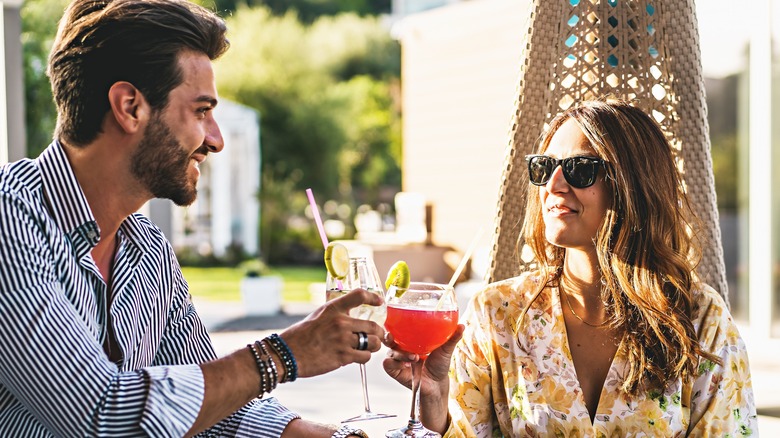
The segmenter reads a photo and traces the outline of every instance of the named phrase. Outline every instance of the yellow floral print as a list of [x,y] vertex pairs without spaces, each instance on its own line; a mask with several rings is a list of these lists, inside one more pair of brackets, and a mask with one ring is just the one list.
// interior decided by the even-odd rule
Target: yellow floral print
[[538,288],[539,278],[527,273],[518,277],[489,285],[474,297],[465,316],[467,330],[454,352],[450,378],[450,427],[444,437],[608,437],[757,436],[756,414],[746,348],[722,298],[706,284],[694,293],[694,327],[702,347],[721,358],[722,366],[702,359],[695,380],[671,382],[663,392],[655,391],[634,396],[621,392],[619,387],[626,368],[626,359],[619,348],[609,370],[596,414],[592,424],[577,379],[568,345],[558,292],[550,286],[542,292],[521,321],[521,313]]

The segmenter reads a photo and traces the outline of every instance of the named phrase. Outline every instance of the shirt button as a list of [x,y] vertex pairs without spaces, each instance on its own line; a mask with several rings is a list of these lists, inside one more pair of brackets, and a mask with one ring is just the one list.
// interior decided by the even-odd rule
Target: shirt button
[[87,236],[91,240],[96,238],[97,237],[97,233],[93,230],[89,230],[91,231],[88,231]]

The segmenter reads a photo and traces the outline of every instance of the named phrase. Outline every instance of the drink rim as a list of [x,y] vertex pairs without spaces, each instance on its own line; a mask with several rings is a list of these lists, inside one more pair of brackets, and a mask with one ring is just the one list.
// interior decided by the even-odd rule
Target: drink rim
[[[454,287],[447,285],[449,284],[430,282],[425,282],[413,281],[409,283],[409,287],[405,288],[408,292],[409,290],[418,291],[443,290],[455,289]],[[427,289],[423,288],[419,288],[420,285],[425,286],[431,286]]]
[[388,303],[387,308],[401,309],[406,310],[412,310],[424,312],[460,312],[455,303],[450,306],[444,306],[438,309],[434,307],[426,307],[418,306],[414,304],[392,303]]
[[[437,293],[441,294],[435,307],[420,306],[415,303],[407,303],[400,301],[390,300],[385,304],[389,307],[421,310],[424,311],[450,311],[454,310],[459,312],[454,287],[447,284],[428,282],[410,282],[409,287],[405,289],[404,295],[410,293],[414,294]],[[441,307],[441,300],[445,295],[450,295],[452,302],[445,306]],[[424,287],[429,285],[429,288],[415,288],[415,285]],[[397,286],[392,286],[387,290],[388,295],[392,289]]]

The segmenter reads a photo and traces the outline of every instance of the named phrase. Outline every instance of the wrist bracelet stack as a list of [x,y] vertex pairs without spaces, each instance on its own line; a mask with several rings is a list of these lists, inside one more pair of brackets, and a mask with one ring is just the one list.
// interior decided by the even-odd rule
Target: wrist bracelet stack
[[[260,394],[269,393],[277,387],[278,383],[291,382],[297,379],[297,363],[290,349],[281,337],[277,334],[272,335],[247,346],[254,358],[260,375]],[[284,374],[280,374],[276,364],[265,345],[268,344],[279,357],[284,369]]]
[[279,356],[285,371],[283,382],[291,382],[296,380],[298,371],[297,363],[289,347],[278,334],[275,333],[264,339]]
[[[265,352],[261,355],[260,351],[256,345],[260,342],[256,342],[253,344],[248,344],[247,347],[254,357],[260,376],[260,394],[269,393],[275,389],[278,383],[278,376],[275,369],[275,364],[270,356]],[[266,359],[263,358],[264,355]]]
[[276,364],[273,359],[268,352],[263,341],[255,341],[255,346],[259,348],[262,353],[268,358],[267,361],[270,366],[272,375],[274,382],[279,383],[279,376]]

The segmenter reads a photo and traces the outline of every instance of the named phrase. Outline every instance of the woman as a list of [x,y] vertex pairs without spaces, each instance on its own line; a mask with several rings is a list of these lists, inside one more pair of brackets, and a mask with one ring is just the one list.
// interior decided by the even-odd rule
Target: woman
[[[687,435],[740,436],[758,432],[746,348],[721,296],[694,276],[698,250],[691,230],[696,230],[668,142],[657,124],[642,111],[622,101],[592,101],[573,107],[556,118],[540,146],[540,155],[528,156],[530,183],[523,237],[536,256],[536,270],[488,286],[473,298],[460,343],[461,331],[427,360],[420,393],[424,425],[448,436],[683,436]],[[405,362],[416,358],[394,350],[384,364],[387,373],[408,386],[409,370]]]

